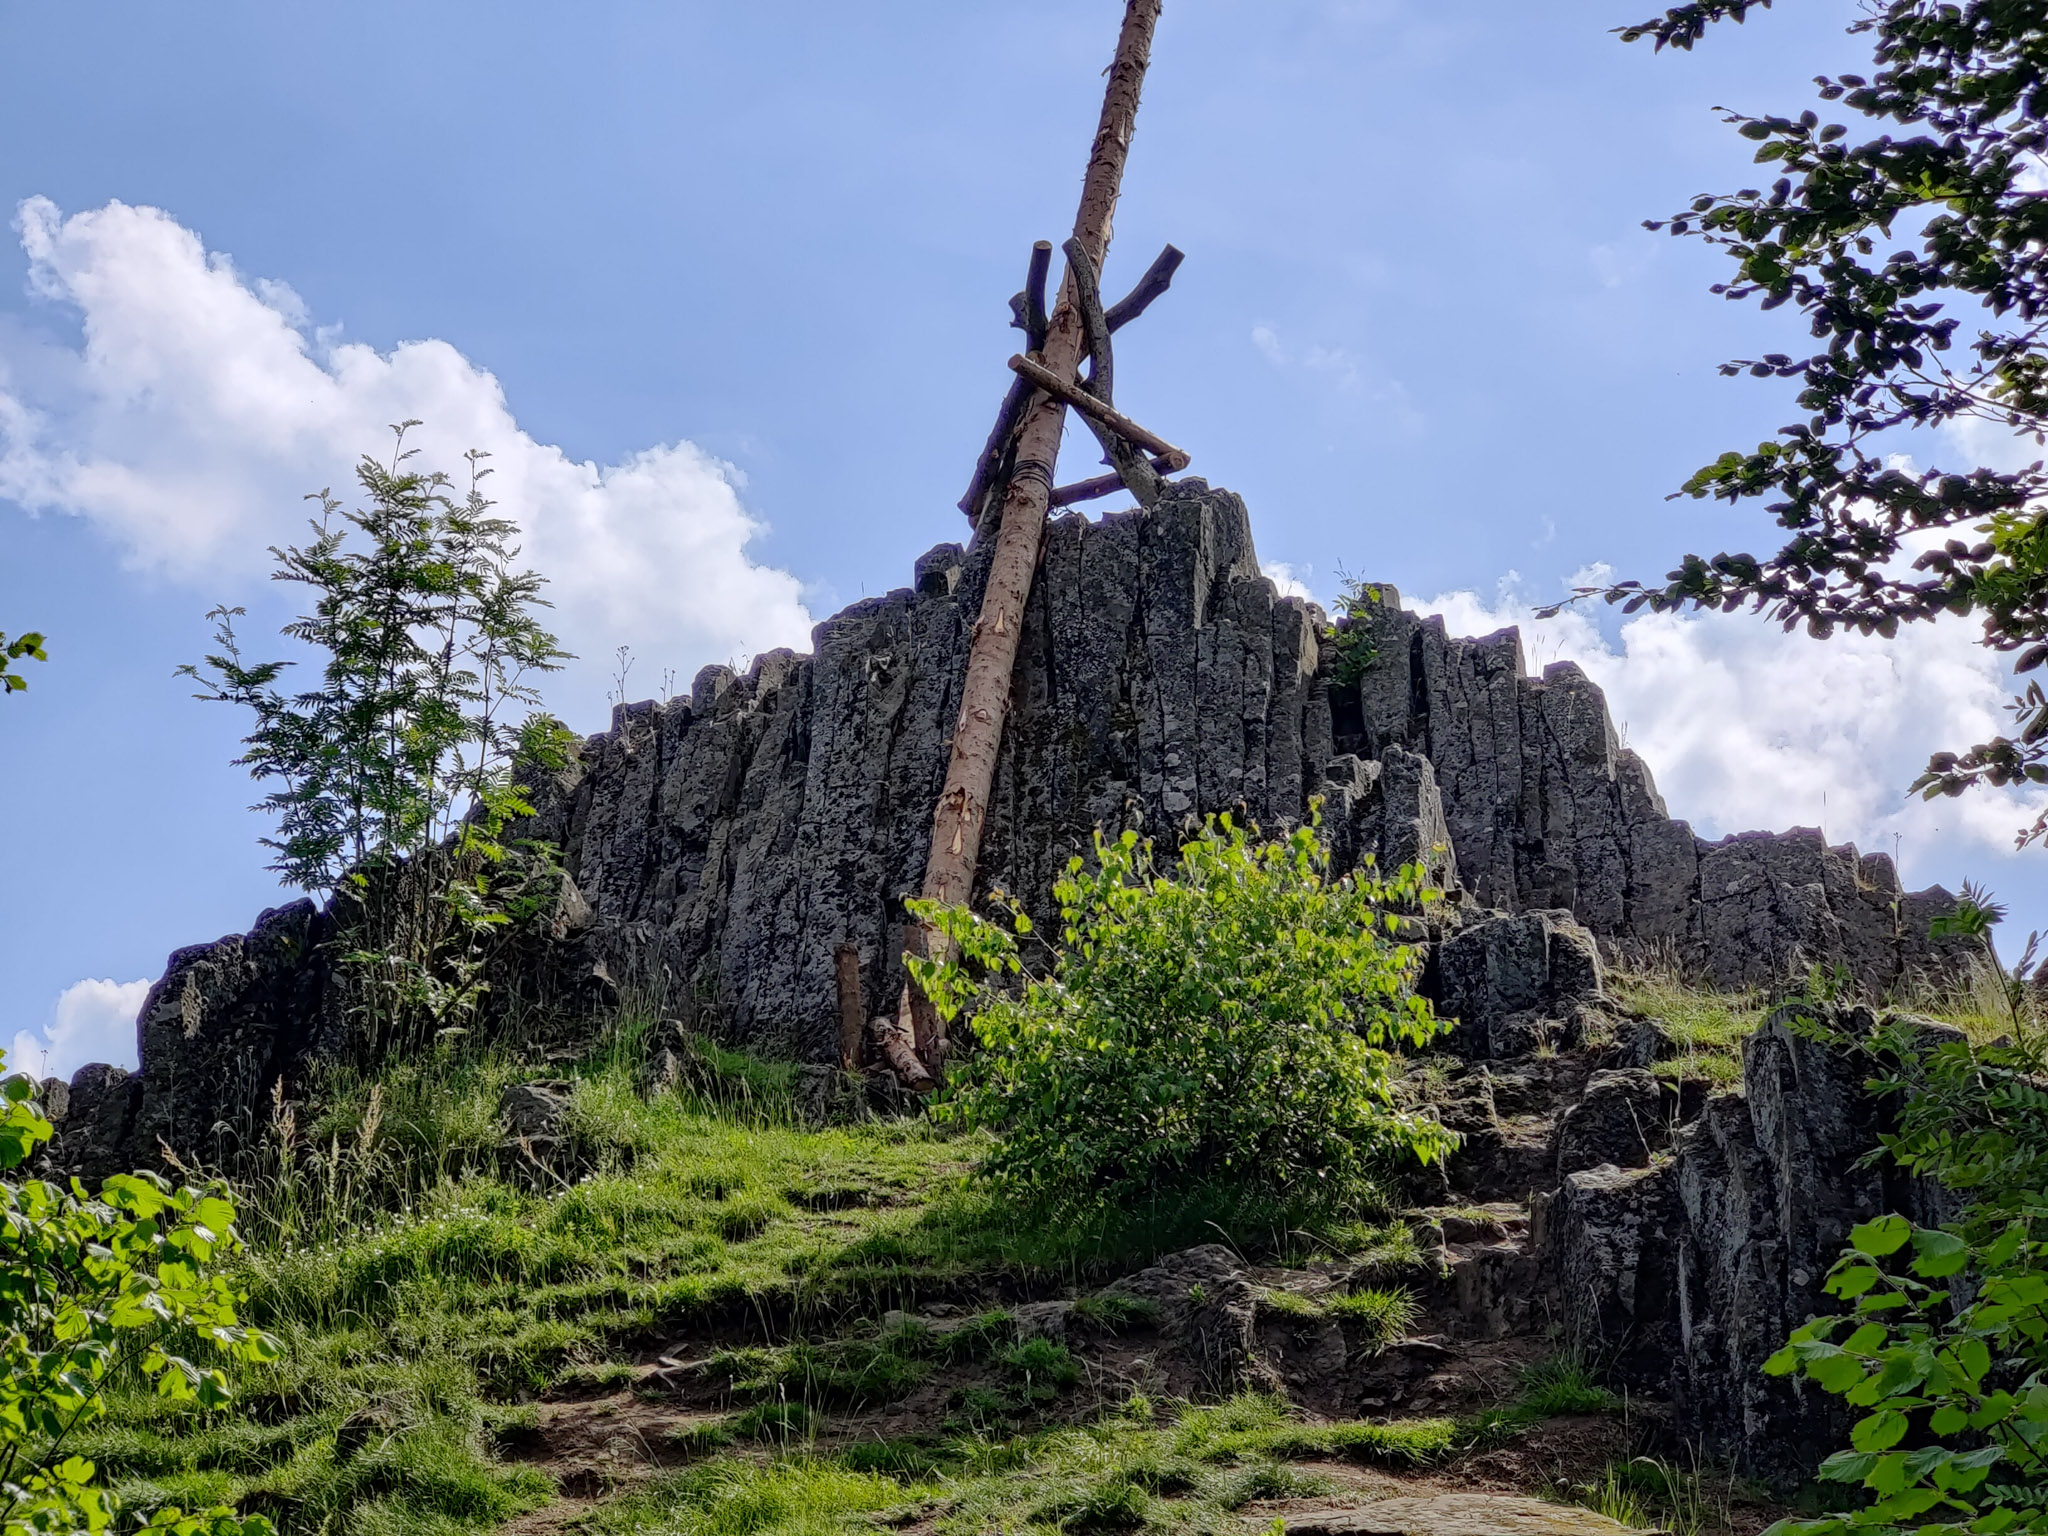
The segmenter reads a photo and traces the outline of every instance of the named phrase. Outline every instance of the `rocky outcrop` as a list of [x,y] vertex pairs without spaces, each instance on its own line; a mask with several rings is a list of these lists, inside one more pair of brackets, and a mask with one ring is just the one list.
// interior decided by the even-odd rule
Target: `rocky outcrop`
[[[1053,521],[1027,616],[981,860],[982,883],[1017,893],[1046,932],[1052,882],[1098,827],[1170,838],[1198,815],[1228,810],[1273,828],[1302,821],[1316,798],[1337,864],[1427,862],[1437,883],[1464,887],[1468,909],[1498,909],[1530,952],[1497,975],[1466,977],[1461,945],[1498,958],[1494,939],[1445,946],[1446,1010],[1467,1019],[1467,1050],[1511,1056],[1541,1043],[1526,1028],[1598,963],[1582,940],[1554,949],[1559,912],[1606,943],[1658,945],[1714,980],[1757,981],[1838,959],[1874,988],[1937,958],[1919,937],[1947,893],[1900,894],[1889,862],[1799,831],[1705,843],[1667,815],[1645,765],[1619,745],[1600,692],[1570,663],[1527,676],[1516,632],[1459,640],[1382,587],[1359,621],[1372,658],[1357,682],[1340,684],[1324,615],[1261,576],[1243,503],[1194,479],[1176,483],[1150,512]],[[856,604],[818,626],[811,655],[772,651],[743,673],[707,667],[685,697],[618,707],[609,731],[585,740],[571,769],[532,786],[538,815],[522,832],[558,843],[570,879],[520,964],[518,986],[554,1002],[607,1004],[631,987],[657,1009],[767,1053],[823,1064],[839,1049],[834,949],[855,945],[870,1015],[898,992],[904,898],[917,891],[989,550],[945,544],[916,561],[913,586]],[[143,1011],[140,1073],[86,1095],[93,1126],[123,1125],[115,1152],[80,1120],[64,1133],[83,1167],[170,1147],[203,1155],[308,1054],[340,1049],[350,1037],[320,937],[333,920],[303,903],[265,915],[251,933],[178,954]]]
[[[1944,1220],[1940,1192],[1883,1164],[1865,1165],[1889,1125],[1885,1106],[1865,1085],[1874,1070],[1871,1061],[1782,1021],[1769,1024],[1745,1041],[1743,1091],[1711,1098],[1672,1138],[1672,1156],[1645,1167],[1620,1167],[1617,1160],[1568,1172],[1546,1212],[1547,1238],[1565,1336],[1629,1384],[1671,1399],[1689,1432],[1734,1458],[1743,1471],[1781,1484],[1800,1481],[1845,1440],[1852,1415],[1835,1399],[1798,1380],[1764,1376],[1762,1365],[1806,1319],[1841,1309],[1822,1287],[1853,1226],[1891,1211]],[[1876,1021],[1859,1008],[1836,1022],[1840,1035],[1866,1037]]]
[[249,933],[177,951],[146,996],[137,1021],[140,1073],[94,1063],[75,1074],[60,1113],[51,1113],[57,1134],[42,1158],[48,1167],[94,1182],[112,1173],[159,1164],[163,1147],[199,1163],[216,1161],[223,1148],[243,1140],[263,1113],[277,1078],[295,1070],[337,1009],[329,988],[331,923],[309,900],[262,912]]
[[[1463,1326],[1551,1335],[1603,1370],[1615,1384],[1670,1404],[1683,1435],[1752,1476],[1784,1486],[1808,1479],[1825,1455],[1845,1444],[1851,1418],[1839,1400],[1797,1380],[1764,1375],[1762,1365],[1808,1318],[1839,1310],[1824,1284],[1854,1225],[1895,1210],[1932,1224],[1954,1218],[1954,1197],[1873,1157],[1891,1125],[1889,1103],[1867,1087],[1879,1064],[1861,1045],[1879,1031],[1870,1008],[1791,1003],[1744,1041],[1742,1090],[1709,1094],[1707,1080],[1671,1076],[1672,1036],[1654,1020],[1629,1016],[1603,993],[1587,935],[1568,915],[1546,911],[1472,921],[1440,947],[1435,978],[1445,1008],[1453,998],[1487,1029],[1462,1028],[1459,1063],[1416,1068],[1417,1091],[1463,1139],[1432,1196],[1446,1205],[1436,1217]],[[1473,1201],[1493,1201],[1494,1240],[1475,1243],[1466,1218]],[[1529,1209],[1526,1239],[1500,1211]],[[1915,1020],[1923,1034],[1958,1037],[1950,1027]]]
[[[982,882],[1017,893],[1042,919],[1053,879],[1097,827],[1171,835],[1192,816],[1229,809],[1273,827],[1302,819],[1316,795],[1340,867],[1373,855],[1383,867],[1421,858],[1485,909],[1566,912],[1604,941],[1657,945],[1713,980],[1750,983],[1841,959],[1874,988],[1936,958],[1920,936],[1947,893],[1902,897],[1889,860],[1798,831],[1703,842],[1667,814],[1644,763],[1619,745],[1600,691],[1568,662],[1528,677],[1515,631],[1464,641],[1404,609],[1386,586],[1362,618],[1374,657],[1355,686],[1337,685],[1319,610],[1277,594],[1259,573],[1242,502],[1188,480],[1148,513],[1054,522],[1028,617],[982,859]],[[598,926],[638,948],[637,968],[694,988],[736,1038],[821,1061],[837,1039],[831,957],[840,941],[858,946],[870,1012],[896,995],[903,898],[916,892],[987,555],[944,545],[917,562],[917,586],[863,602],[818,627],[812,657],[773,652],[743,676],[707,668],[686,698],[619,709],[611,732],[588,741],[576,769],[548,787],[539,830],[559,837]]]

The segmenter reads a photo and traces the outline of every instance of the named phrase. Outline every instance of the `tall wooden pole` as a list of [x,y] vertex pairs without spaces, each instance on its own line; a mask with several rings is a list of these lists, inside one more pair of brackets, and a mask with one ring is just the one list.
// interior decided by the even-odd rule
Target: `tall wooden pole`
[[[980,615],[973,629],[960,712],[954,731],[947,780],[937,806],[921,895],[930,900],[956,905],[970,899],[988,802],[1009,707],[1011,683],[1028,598],[1039,555],[1067,408],[1063,401],[1040,390],[1025,412]],[[1106,255],[1153,36],[1164,0],[1128,0],[1073,230],[1099,273]],[[1086,344],[1071,271],[1062,285],[1040,357],[1044,367],[1064,380],[1076,377]],[[906,984],[902,1011],[910,1013],[921,1053],[936,1072],[943,1067],[944,1028],[914,986]],[[905,938],[909,951],[935,958],[944,938],[918,923]]]

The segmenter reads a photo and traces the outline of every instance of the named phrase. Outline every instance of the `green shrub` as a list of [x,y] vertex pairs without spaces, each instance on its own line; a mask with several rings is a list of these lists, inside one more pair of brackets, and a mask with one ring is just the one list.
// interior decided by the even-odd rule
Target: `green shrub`
[[[1867,1049],[1884,1074],[1875,1085],[1900,1097],[1897,1130],[1884,1138],[1888,1154],[1907,1172],[1933,1178],[1971,1202],[1961,1219],[1944,1227],[1923,1226],[1895,1213],[1857,1226],[1825,1286],[1851,1310],[1801,1326],[1764,1368],[1774,1375],[1800,1374],[1862,1411],[1845,1448],[1822,1463],[1822,1480],[1862,1486],[1870,1500],[1863,1508],[1772,1528],[1812,1536],[1908,1529],[2002,1532],[2048,1530],[2048,1301],[2048,1241],[2041,1230],[2048,1196],[2048,1048],[2014,1008],[2015,1036],[1981,1047],[1964,1040],[1931,1042],[1909,1021],[1891,1020],[1871,1042],[1833,1037],[1836,1048]],[[1792,1027],[1828,1033],[1828,1021],[1819,1009],[1794,1004]]]
[[[1392,1096],[1389,1048],[1426,1043],[1443,1028],[1413,989],[1418,955],[1393,939],[1401,912],[1432,898],[1415,866],[1382,883],[1369,871],[1335,880],[1313,826],[1260,845],[1226,816],[1211,820],[1165,871],[1132,832],[1113,841],[1097,836],[1093,866],[1077,858],[1055,888],[1063,925],[1054,966],[1012,994],[999,983],[1024,971],[1012,931],[963,909],[912,904],[959,946],[960,959],[913,963],[920,986],[948,1018],[974,1004],[975,1051],[962,1078],[941,1096],[936,1113],[993,1131],[998,1139],[981,1172],[1008,1193],[1065,1214],[1140,1205],[1195,1190],[1224,1188],[1249,1206],[1325,1215],[1355,1206],[1377,1170],[1401,1158],[1443,1156],[1453,1139],[1436,1121],[1401,1111]],[[1030,920],[1012,907],[1010,929],[1026,935]]]
[[[160,1400],[219,1409],[233,1398],[223,1369],[185,1357],[195,1342],[229,1361],[265,1361],[278,1354],[274,1339],[239,1322],[232,1288],[214,1269],[238,1248],[234,1207],[220,1189],[174,1188],[155,1174],[108,1177],[96,1198],[40,1180],[0,1183],[0,1524],[8,1533],[98,1531],[108,1528],[120,1507],[89,1460],[75,1453],[72,1438],[105,1415],[108,1377],[122,1367],[149,1382]],[[36,1106],[31,1081],[18,1075],[0,1084],[0,1170],[16,1170],[53,1131]],[[271,1524],[259,1515],[244,1519],[221,1507],[190,1515],[165,1506],[147,1520],[148,1528],[188,1536],[268,1536]]]

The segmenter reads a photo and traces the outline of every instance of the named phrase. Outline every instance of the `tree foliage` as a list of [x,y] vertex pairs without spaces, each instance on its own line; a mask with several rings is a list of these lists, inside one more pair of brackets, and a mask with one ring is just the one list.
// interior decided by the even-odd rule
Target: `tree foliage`
[[[2042,464],[2012,472],[1979,465],[1900,467],[1907,449],[1928,463],[1943,450],[1912,431],[1977,422],[2039,444],[2048,438],[2048,203],[2038,184],[2048,133],[2048,12],[2032,0],[1876,0],[1850,30],[1874,39],[1875,72],[1820,78],[1819,96],[1864,118],[1862,132],[1813,112],[1726,118],[1778,175],[1772,186],[1696,197],[1687,209],[1648,227],[1704,239],[1728,253],[1736,271],[1714,290],[1732,300],[1797,309],[1813,342],[1804,351],[1733,360],[1721,372],[1794,381],[1800,417],[1752,450],[1724,452],[1674,494],[1738,503],[1759,497],[1785,534],[1776,554],[1688,555],[1664,582],[1581,590],[1628,608],[1750,607],[1821,637],[1842,629],[1892,636],[1902,622],[1976,614],[1988,645],[2028,672],[2048,661],[2048,509]],[[2013,734],[1934,757],[1914,788],[1927,796],[1956,794],[1978,782],[2009,786],[2048,782],[2048,694],[2032,681],[2013,703]],[[1623,30],[1623,37],[1689,49],[1715,19],[1741,20],[1756,0],[1700,0]],[[2048,833],[2047,816],[2020,834],[2022,844]]]
[[[106,1179],[97,1197],[37,1180],[0,1181],[0,1536],[110,1530],[118,1512],[113,1495],[97,1483],[94,1464],[66,1450],[69,1439],[103,1412],[103,1384],[117,1370],[137,1370],[163,1397],[218,1408],[233,1399],[224,1369],[194,1356],[195,1344],[217,1359],[255,1362],[275,1357],[275,1341],[238,1321],[232,1289],[210,1266],[237,1249],[234,1207],[220,1189],[176,1188],[151,1173]],[[30,1080],[17,1075],[0,1084],[0,1170],[16,1170],[52,1130],[35,1105]],[[217,1509],[192,1514],[166,1508],[149,1516],[146,1528],[186,1536],[269,1536],[270,1522]]]
[[0,632],[0,696],[25,690],[28,685],[26,679],[13,664],[25,659],[40,661],[47,660],[44,635],[37,632],[26,632],[10,639],[5,632]]
[[545,750],[560,728],[535,712],[537,674],[558,669],[566,655],[538,619],[543,578],[516,566],[515,524],[492,514],[480,485],[490,471],[473,452],[468,495],[457,501],[445,473],[408,470],[407,422],[395,428],[399,444],[389,466],[365,456],[356,470],[366,501],[353,511],[324,490],[308,545],[272,549],[275,580],[302,585],[314,594],[313,608],[282,631],[322,656],[318,683],[295,693],[280,686],[292,661],[245,661],[232,623],[242,608],[215,609],[217,653],[179,671],[206,685],[200,699],[244,705],[257,717],[237,764],[276,788],[256,807],[277,817],[273,870],[305,890],[333,891],[347,873],[379,855],[409,856],[447,839],[472,805],[516,794],[508,770],[521,754]]
[[1372,1173],[1403,1157],[1438,1158],[1452,1139],[1436,1121],[1404,1112],[1393,1101],[1390,1049],[1427,1042],[1443,1027],[1412,988],[1419,957],[1394,939],[1403,912],[1432,896],[1415,866],[1382,883],[1368,871],[1334,880],[1313,827],[1261,845],[1227,817],[1210,821],[1165,869],[1135,833],[1096,841],[1093,863],[1075,858],[1055,890],[1062,930],[1049,970],[1027,969],[1018,941],[1032,932],[1028,917],[1011,905],[1007,926],[962,908],[916,903],[916,913],[954,939],[959,959],[912,962],[918,983],[949,1020],[971,1007],[977,1050],[938,1111],[999,1136],[983,1173],[1027,1201],[1070,1212],[1125,1206],[1214,1186],[1275,1209],[1333,1210],[1358,1195]]
[[275,578],[310,590],[312,608],[283,629],[321,658],[317,680],[298,692],[283,686],[292,661],[245,659],[233,625],[242,608],[216,608],[216,650],[200,665],[180,669],[204,685],[201,699],[242,705],[256,717],[238,764],[273,789],[257,806],[277,819],[272,868],[301,888],[340,895],[357,941],[348,949],[373,1047],[416,1042],[458,1024],[485,991],[484,969],[496,942],[555,897],[560,875],[551,849],[503,841],[509,823],[533,813],[513,769],[561,767],[571,738],[559,722],[539,710],[535,679],[568,659],[541,621],[543,578],[519,566],[514,523],[491,514],[481,453],[469,455],[469,489],[458,499],[447,474],[409,469],[405,422],[389,465],[364,456],[357,468],[364,504],[352,510],[323,490],[308,545],[274,549]]

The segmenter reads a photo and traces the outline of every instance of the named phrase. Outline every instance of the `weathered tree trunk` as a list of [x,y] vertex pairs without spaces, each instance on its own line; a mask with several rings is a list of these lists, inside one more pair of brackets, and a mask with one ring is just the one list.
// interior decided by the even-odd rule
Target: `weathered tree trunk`
[[865,1028],[858,946],[842,942],[835,948],[835,974],[841,1018],[841,1065],[844,1070],[855,1071],[862,1066],[862,1048]]
[[[1040,390],[1026,409],[980,615],[974,627],[947,778],[935,812],[933,837],[922,888],[924,898],[956,905],[971,897],[985,815],[1010,701],[1011,680],[1033,576],[1037,566],[1067,404]],[[1103,266],[1155,28],[1164,0],[1128,0],[1073,231],[1099,272]],[[1071,273],[1062,284],[1041,355],[1043,366],[1063,380],[1075,378],[1086,344]],[[919,1051],[936,1076],[943,1068],[945,1027],[914,985],[906,984],[902,1013],[910,1014]],[[939,932],[914,923],[905,938],[908,952],[936,958],[946,941]]]

